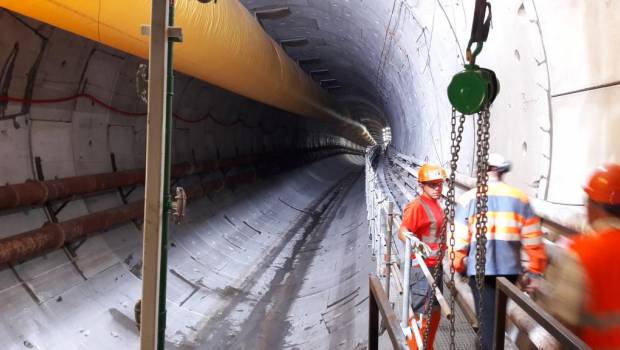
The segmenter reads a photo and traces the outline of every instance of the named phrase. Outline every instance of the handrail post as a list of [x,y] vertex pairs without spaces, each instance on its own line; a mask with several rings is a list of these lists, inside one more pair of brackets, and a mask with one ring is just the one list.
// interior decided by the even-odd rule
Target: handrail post
[[586,343],[565,326],[527,296],[504,277],[498,277],[496,283],[497,283],[496,306],[498,307],[496,315],[495,344],[501,344],[495,349],[502,349],[504,341],[505,321],[507,299],[510,298],[513,302],[552,336],[558,340],[563,349],[585,350],[590,348]]
[[494,330],[494,349],[504,349],[505,335],[506,320],[507,310],[507,304],[508,298],[501,288],[496,288],[496,310]]
[[368,339],[369,350],[378,350],[378,343],[379,331],[378,327],[379,321],[379,311],[378,306],[375,295],[371,290],[369,301],[369,341]]
[[411,252],[411,243],[409,239],[406,239],[405,244],[403,264],[404,264],[403,286],[402,309],[402,317],[401,321],[403,329],[406,329],[408,326],[409,314],[410,276],[410,272],[411,264],[410,260]]
[[377,277],[371,274],[369,277],[369,335],[368,346],[369,350],[378,350],[379,324],[379,314],[381,315],[394,350],[408,350],[407,341],[402,329],[398,323],[398,319],[391,306],[380,281]]

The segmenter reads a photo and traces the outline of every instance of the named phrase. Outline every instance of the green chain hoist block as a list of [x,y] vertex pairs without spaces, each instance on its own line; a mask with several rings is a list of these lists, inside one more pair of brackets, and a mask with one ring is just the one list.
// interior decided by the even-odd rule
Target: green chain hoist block
[[466,115],[471,115],[480,112],[484,106],[492,104],[499,92],[499,83],[494,72],[488,69],[482,68],[474,64],[465,65],[465,69],[454,76],[448,87],[448,97],[451,104],[457,111]]

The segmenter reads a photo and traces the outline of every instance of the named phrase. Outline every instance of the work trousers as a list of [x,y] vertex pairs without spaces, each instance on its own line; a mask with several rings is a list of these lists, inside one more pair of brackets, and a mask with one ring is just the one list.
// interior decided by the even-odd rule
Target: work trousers
[[[439,304],[436,298],[434,298],[432,287],[428,282],[422,270],[419,266],[412,266],[410,273],[410,302],[412,309],[415,314],[426,313],[426,309],[429,299],[433,297],[432,304],[432,309],[439,309]],[[439,278],[437,282],[439,288],[443,293],[443,278]],[[431,266],[430,271],[434,276],[435,268]],[[440,276],[444,276],[441,273]]]
[[[478,319],[481,319],[483,323],[482,334],[482,350],[493,350],[493,342],[495,319],[496,287],[496,278],[501,277],[507,278],[510,282],[514,283],[518,280],[518,275],[507,275],[503,276],[485,276],[483,293],[482,297],[483,309],[483,315],[478,315]],[[475,276],[469,276],[469,285],[471,288],[474,299],[474,307],[476,310],[477,315],[480,296],[477,286]]]

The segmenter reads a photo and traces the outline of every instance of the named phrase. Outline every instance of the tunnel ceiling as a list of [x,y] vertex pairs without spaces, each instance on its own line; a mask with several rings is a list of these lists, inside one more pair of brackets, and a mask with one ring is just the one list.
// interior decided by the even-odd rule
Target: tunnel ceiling
[[[600,125],[618,126],[617,108],[608,101],[617,100],[619,74],[616,65],[620,52],[608,44],[617,41],[617,3],[612,2],[510,0],[493,2],[493,21],[489,37],[476,63],[494,69],[500,81],[501,91],[491,110],[491,150],[502,153],[515,163],[508,180],[522,187],[531,195],[564,203],[581,203],[580,185],[585,181],[588,171],[599,163],[618,159],[617,143],[606,136],[611,129]],[[448,165],[450,157],[450,123],[451,109],[445,90],[452,76],[463,68],[463,54],[468,42],[474,5],[474,0],[445,1],[395,0],[240,0],[248,9],[258,15],[278,8],[288,8],[287,14],[260,20],[266,31],[278,41],[304,37],[295,45],[286,45],[287,52],[295,59],[320,58],[319,62],[303,67],[307,70],[329,69],[323,79],[335,79],[342,88],[332,92],[341,98],[354,96],[358,118],[371,115],[378,120],[384,119],[391,128],[394,149],[421,159]],[[474,118],[467,118],[459,165],[461,171],[470,173],[474,170],[475,134]],[[566,146],[575,140],[602,145],[569,150]],[[577,161],[588,165],[582,169],[573,169]],[[587,118],[593,111],[599,118]]]
[[[377,73],[382,48],[386,35],[386,21],[389,17],[388,2],[351,1],[303,0],[290,1],[264,0],[241,0],[249,11],[255,14],[267,32],[282,45],[292,58],[299,61],[301,66],[318,81],[326,80],[325,86],[338,86],[338,89],[328,89],[351,109],[354,117],[373,130],[379,127],[375,124],[385,126],[387,122],[382,112],[383,101],[377,85]],[[369,122],[362,119],[375,119],[377,123]]]

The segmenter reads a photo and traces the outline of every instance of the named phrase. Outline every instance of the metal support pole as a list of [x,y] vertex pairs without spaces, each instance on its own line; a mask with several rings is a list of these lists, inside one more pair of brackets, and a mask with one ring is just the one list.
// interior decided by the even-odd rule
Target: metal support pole
[[391,275],[392,253],[392,240],[393,218],[393,204],[390,200],[388,203],[388,210],[387,215],[388,217],[386,231],[386,244],[385,265],[386,273],[385,286],[386,294],[389,301],[390,291],[390,279]]
[[[166,310],[166,303],[168,252],[169,213],[172,206],[172,201],[170,193],[170,184],[172,161],[172,112],[174,89],[173,60],[173,38],[168,37],[167,64],[167,72],[165,128],[164,165],[163,194],[162,230],[161,239],[160,276],[159,312],[157,349],[161,350],[165,350]],[[174,24],[174,12],[175,0],[169,0],[169,7],[168,24],[169,28],[173,28]]]
[[146,159],[145,199],[143,242],[143,280],[141,310],[141,350],[152,350],[157,349],[158,343],[157,339],[159,307],[162,229],[164,208],[163,198],[164,184],[165,140],[166,128],[165,121],[167,80],[167,56],[168,44],[167,37],[169,0],[152,0],[152,6],[150,36],[148,106]]
[[494,349],[504,349],[505,333],[507,310],[507,306],[508,298],[506,294],[502,292],[501,288],[496,288],[496,303],[494,333],[494,342],[495,346]]
[[402,317],[401,322],[404,329],[408,327],[409,311],[410,279],[411,261],[410,263],[411,249],[411,243],[408,238],[405,243],[404,255],[403,260],[404,267],[403,286],[403,292]]
[[[403,329],[406,330],[409,328],[408,322],[410,313],[414,318],[412,322],[411,334],[415,339],[419,349],[424,350],[422,338],[419,328],[415,319],[415,315],[411,309],[409,300],[410,292],[410,283],[411,261],[411,253],[412,243],[410,235],[406,235],[403,264],[404,263],[403,293],[402,318]],[[409,332],[407,331],[407,336],[409,336]]]

